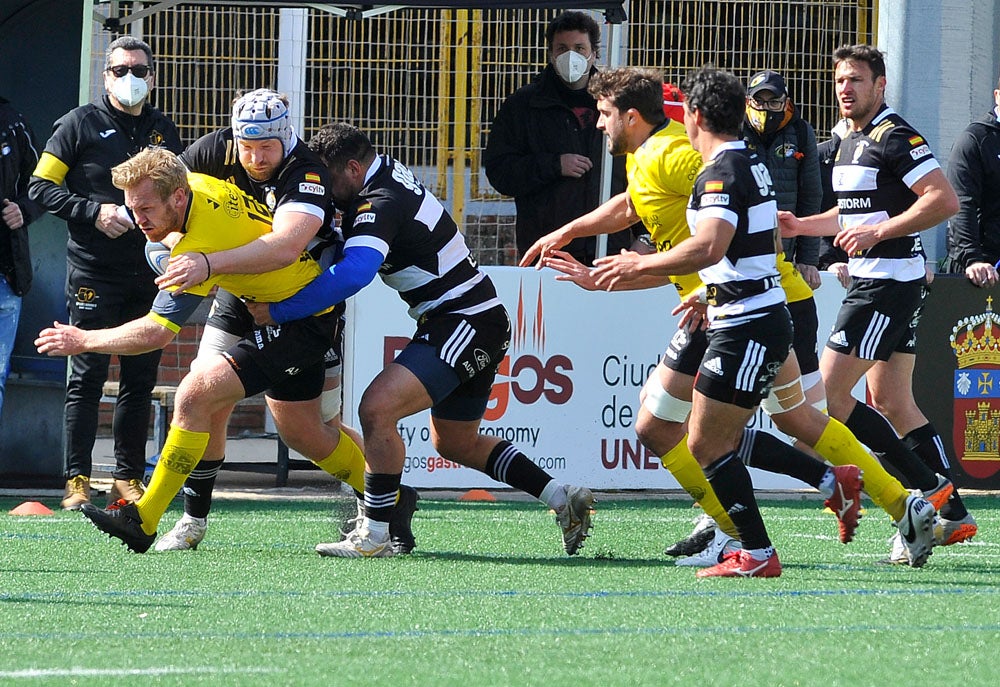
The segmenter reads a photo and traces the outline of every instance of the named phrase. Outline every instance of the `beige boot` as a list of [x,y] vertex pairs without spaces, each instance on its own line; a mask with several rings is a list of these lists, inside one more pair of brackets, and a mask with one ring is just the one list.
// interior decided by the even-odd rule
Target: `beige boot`
[[121,480],[123,479],[115,479],[109,492],[107,504],[110,505],[120,499],[133,503],[139,500],[146,491],[140,479]]
[[77,475],[67,481],[66,485],[64,498],[61,502],[61,507],[65,510],[78,510],[85,504],[90,503],[91,492],[90,481],[90,477],[83,475]]

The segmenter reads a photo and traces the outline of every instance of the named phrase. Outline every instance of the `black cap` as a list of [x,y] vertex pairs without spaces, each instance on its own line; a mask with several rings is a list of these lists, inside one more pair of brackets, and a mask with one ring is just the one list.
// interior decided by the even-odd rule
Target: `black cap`
[[785,81],[779,73],[770,70],[766,70],[757,73],[752,76],[748,84],[747,93],[748,97],[754,97],[760,92],[766,90],[773,92],[776,97],[788,96]]

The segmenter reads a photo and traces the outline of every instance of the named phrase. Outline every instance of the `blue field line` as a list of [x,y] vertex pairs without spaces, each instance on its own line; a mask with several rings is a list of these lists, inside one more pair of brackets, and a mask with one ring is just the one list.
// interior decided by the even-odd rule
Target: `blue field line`
[[974,588],[910,588],[893,590],[877,589],[852,589],[777,591],[690,591],[679,590],[611,591],[604,590],[573,592],[548,592],[513,590],[376,591],[370,590],[307,592],[293,591],[234,590],[230,591],[165,590],[98,591],[88,592],[31,592],[20,594],[0,593],[0,602],[21,602],[48,601],[178,598],[208,599],[227,598],[361,598],[369,600],[375,598],[527,598],[532,599],[547,598],[600,599],[629,598],[710,598],[733,599],[770,598],[821,598],[855,596],[893,597],[898,596],[972,596],[1000,594],[1000,587]]
[[[307,640],[342,640],[454,638],[538,637],[595,636],[713,636],[738,634],[759,635],[764,632],[773,634],[884,633],[899,635],[909,632],[925,635],[929,632],[942,633],[1000,633],[1000,624],[975,624],[902,626],[895,624],[832,625],[828,626],[763,626],[755,624],[746,626],[695,627],[688,625],[672,627],[539,628],[535,627],[505,628],[491,628],[333,631],[329,632],[217,632],[200,630],[160,632],[128,632],[129,641],[146,640],[240,641]],[[25,633],[0,633],[0,639],[39,641],[84,641],[98,639],[104,641],[111,637],[106,630],[91,633],[77,632]]]

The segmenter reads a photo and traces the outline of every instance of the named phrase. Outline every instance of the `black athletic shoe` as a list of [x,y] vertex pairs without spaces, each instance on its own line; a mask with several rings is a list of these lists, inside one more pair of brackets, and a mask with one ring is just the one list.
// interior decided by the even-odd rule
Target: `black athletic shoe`
[[705,513],[695,519],[695,528],[687,537],[667,547],[663,553],[670,556],[692,556],[706,549],[713,539],[715,534],[715,521]]
[[156,537],[145,533],[141,527],[142,520],[134,503],[120,499],[103,510],[89,503],[81,507],[81,511],[92,523],[95,527],[113,537],[120,539],[129,550],[136,553],[144,553],[149,549]]
[[416,544],[411,525],[414,512],[419,509],[417,503],[420,497],[416,490],[412,487],[400,484],[399,491],[399,499],[394,508],[389,524],[389,531],[392,547],[396,554],[408,554],[412,552]]

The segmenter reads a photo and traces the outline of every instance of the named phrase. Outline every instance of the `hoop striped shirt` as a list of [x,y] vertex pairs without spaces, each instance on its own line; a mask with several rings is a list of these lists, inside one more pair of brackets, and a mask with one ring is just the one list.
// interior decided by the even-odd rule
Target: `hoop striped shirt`
[[[911,189],[921,178],[940,167],[923,137],[889,107],[884,106],[863,130],[849,133],[842,139],[834,164],[832,179],[839,210],[840,229],[881,222],[905,212],[918,198]],[[924,278],[924,255],[919,234],[914,234],[882,241],[866,251],[850,256],[849,271],[852,277],[911,281]]]

